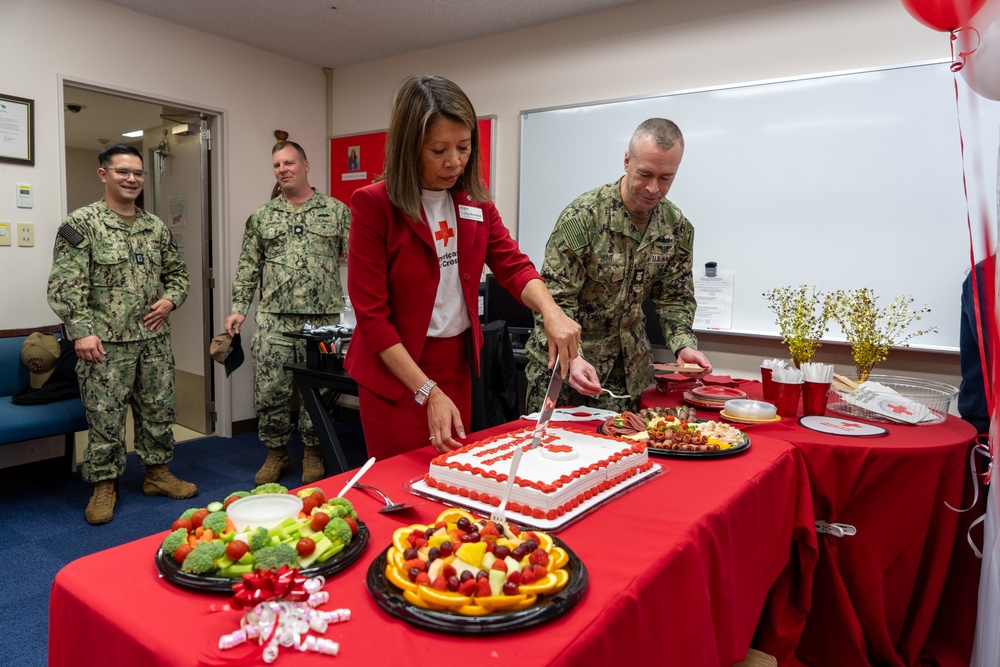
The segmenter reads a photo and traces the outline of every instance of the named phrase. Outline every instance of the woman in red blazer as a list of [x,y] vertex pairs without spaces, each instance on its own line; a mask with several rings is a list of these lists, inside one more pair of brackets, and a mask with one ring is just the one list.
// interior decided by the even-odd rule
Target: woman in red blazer
[[471,411],[471,359],[478,374],[479,352],[483,340],[478,317],[479,283],[485,263],[502,286],[543,317],[552,367],[557,351],[563,360],[577,357],[580,327],[554,303],[533,265],[510,236],[481,181],[478,124],[472,104],[457,84],[435,75],[405,78],[396,92],[386,144],[384,180],[356,191],[351,200],[352,228],[349,241],[348,290],[357,321],[345,367],[359,385],[359,407],[369,455],[383,458],[431,443],[441,453],[461,445],[453,437],[464,438]]

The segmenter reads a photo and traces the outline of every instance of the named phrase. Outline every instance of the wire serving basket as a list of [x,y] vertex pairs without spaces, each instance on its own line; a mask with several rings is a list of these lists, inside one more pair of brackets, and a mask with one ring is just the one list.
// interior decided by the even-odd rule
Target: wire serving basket
[[865,383],[850,386],[841,381],[833,384],[833,395],[827,409],[832,412],[878,422],[923,425],[937,424],[946,420],[952,402],[959,392],[956,387],[945,383],[917,378],[885,375],[870,375]]

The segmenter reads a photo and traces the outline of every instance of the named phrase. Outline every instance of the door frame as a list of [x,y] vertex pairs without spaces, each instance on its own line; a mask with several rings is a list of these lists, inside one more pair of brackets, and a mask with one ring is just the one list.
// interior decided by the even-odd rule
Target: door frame
[[[206,114],[209,118],[208,127],[211,133],[211,148],[208,152],[209,187],[207,192],[210,222],[210,255],[212,267],[209,332],[220,330],[230,311],[228,298],[219,298],[220,293],[227,296],[231,286],[229,279],[232,269],[228,253],[224,250],[229,247],[229,230],[225,222],[227,215],[228,188],[224,166],[227,162],[227,145],[225,140],[228,117],[225,110],[199,102],[119,87],[96,81],[58,74],[57,79],[58,109],[64,108],[64,88],[69,86],[160,105],[181,107]],[[207,362],[212,370],[209,384],[212,390],[208,399],[214,403],[216,416],[214,436],[232,437],[232,384],[227,382],[223,366]],[[59,121],[60,191],[62,217],[68,216],[65,120]],[[205,358],[210,360],[207,342],[204,351]]]

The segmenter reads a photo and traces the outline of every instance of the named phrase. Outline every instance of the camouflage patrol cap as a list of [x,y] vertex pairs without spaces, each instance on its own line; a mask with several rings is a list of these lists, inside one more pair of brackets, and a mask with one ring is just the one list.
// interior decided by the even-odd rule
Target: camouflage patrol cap
[[30,384],[33,389],[39,389],[52,374],[61,352],[60,344],[54,335],[38,332],[33,332],[27,337],[22,345],[21,354],[22,363],[30,370]]
[[244,363],[244,354],[241,344],[241,337],[239,333],[232,337],[228,332],[222,332],[213,338],[210,345],[210,355],[215,361],[224,365],[226,370],[227,377]]

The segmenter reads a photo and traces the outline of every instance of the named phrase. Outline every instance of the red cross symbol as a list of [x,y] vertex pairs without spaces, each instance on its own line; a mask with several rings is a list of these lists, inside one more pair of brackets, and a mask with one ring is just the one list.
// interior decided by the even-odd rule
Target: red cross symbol
[[891,403],[887,403],[886,407],[896,414],[900,414],[913,415],[912,411],[905,406],[901,405],[895,405]]
[[439,222],[439,230],[435,232],[435,240],[443,240],[445,249],[447,248],[449,239],[455,235],[455,232],[448,226],[446,221],[443,220]]

